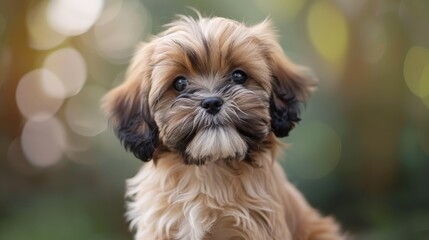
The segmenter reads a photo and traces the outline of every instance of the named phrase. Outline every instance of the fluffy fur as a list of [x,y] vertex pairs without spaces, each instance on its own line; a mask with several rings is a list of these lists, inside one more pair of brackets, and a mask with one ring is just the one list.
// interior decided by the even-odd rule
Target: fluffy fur
[[[330,218],[323,217],[310,207],[298,191],[287,180],[280,165],[275,161],[278,147],[277,137],[285,137],[299,120],[300,105],[306,101],[316,82],[288,60],[277,41],[269,20],[250,28],[233,20],[221,18],[200,18],[183,17],[169,25],[167,30],[140,46],[129,68],[126,81],[109,93],[104,100],[104,107],[116,134],[126,149],[134,153],[137,158],[147,162],[135,177],[129,180],[127,185],[128,209],[127,215],[137,240],[158,239],[187,239],[191,240],[210,239],[250,239],[254,240],[277,239],[303,240],[342,239],[338,225]],[[210,113],[201,103],[210,98],[221,99],[218,113]],[[179,79],[188,81],[184,89],[179,89],[173,87]],[[244,82],[233,81],[237,71],[246,78]]]

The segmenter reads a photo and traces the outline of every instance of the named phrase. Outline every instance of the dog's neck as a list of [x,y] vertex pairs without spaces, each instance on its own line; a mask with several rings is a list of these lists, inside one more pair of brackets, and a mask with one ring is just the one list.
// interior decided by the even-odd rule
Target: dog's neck
[[[157,174],[161,185],[166,188],[177,192],[177,193],[193,191],[199,191],[214,197],[219,195],[219,192],[225,191],[225,185],[230,185],[227,187],[236,191],[241,191],[243,182],[249,183],[255,181],[265,181],[263,178],[270,174],[271,167],[275,160],[277,148],[268,148],[264,150],[249,155],[250,161],[242,160],[227,160],[207,161],[204,165],[185,164],[181,154],[179,153],[166,152],[165,154],[160,154],[157,163],[146,163],[152,166],[152,171]],[[187,189],[192,181],[192,189]]]

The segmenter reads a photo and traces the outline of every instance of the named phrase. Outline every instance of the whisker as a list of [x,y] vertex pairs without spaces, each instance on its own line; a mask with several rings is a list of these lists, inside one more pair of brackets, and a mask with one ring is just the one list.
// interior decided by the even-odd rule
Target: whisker
[[239,106],[234,102],[231,102],[231,104],[232,108],[230,109],[234,109],[235,112],[235,108],[236,109],[242,113],[242,114],[247,115],[248,115],[248,114],[241,110]]

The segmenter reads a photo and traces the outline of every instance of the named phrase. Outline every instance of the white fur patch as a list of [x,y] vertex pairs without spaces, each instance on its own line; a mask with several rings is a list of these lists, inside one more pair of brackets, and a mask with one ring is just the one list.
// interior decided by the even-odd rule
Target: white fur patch
[[202,130],[198,132],[194,138],[187,147],[186,152],[188,154],[194,159],[205,159],[214,160],[230,158],[232,157],[242,159],[245,155],[247,151],[247,146],[244,140],[240,136],[236,130],[230,127],[219,127],[217,128],[211,128]]

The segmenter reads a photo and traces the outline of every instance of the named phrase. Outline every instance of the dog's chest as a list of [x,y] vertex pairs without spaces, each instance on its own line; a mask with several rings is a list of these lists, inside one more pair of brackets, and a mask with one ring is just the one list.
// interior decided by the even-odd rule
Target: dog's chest
[[[137,240],[139,235],[147,239],[147,233],[157,232],[156,239],[188,239],[192,240],[213,239],[275,239],[279,236],[284,236],[280,239],[289,239],[284,237],[289,235],[284,219],[283,210],[280,206],[279,199],[274,190],[270,179],[262,170],[246,170],[237,175],[222,168],[217,169],[204,167],[189,169],[178,167],[172,167],[162,170],[147,166],[134,178],[129,181],[135,184],[129,184],[129,191],[132,201],[129,205],[128,215],[137,230]],[[159,171],[155,175],[153,171]]]

